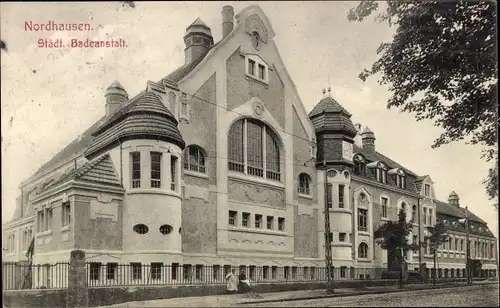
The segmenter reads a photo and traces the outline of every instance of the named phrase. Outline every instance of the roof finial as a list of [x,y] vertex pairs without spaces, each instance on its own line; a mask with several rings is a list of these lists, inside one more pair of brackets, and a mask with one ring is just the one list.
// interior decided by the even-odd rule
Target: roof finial
[[328,90],[328,94],[331,98],[331,88],[329,85]]
[[323,97],[324,97],[326,92],[325,88],[322,89]]

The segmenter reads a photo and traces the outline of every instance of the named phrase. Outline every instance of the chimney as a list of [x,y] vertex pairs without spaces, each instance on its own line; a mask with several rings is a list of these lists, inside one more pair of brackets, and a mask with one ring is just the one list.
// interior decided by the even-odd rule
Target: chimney
[[107,88],[105,96],[106,100],[106,116],[113,114],[122,107],[124,103],[128,100],[128,94],[123,87],[118,81],[115,81]]
[[185,64],[188,64],[201,57],[204,56],[213,45],[214,43],[210,28],[198,17],[190,26],[186,28],[186,32],[184,37],[185,47]]
[[362,146],[362,142],[361,131],[362,133],[361,127],[362,129],[361,124],[357,124],[353,125],[355,126],[357,133],[355,137],[354,138],[354,144],[359,147],[361,148]]
[[233,7],[229,5],[225,5],[222,9],[222,38],[224,38],[233,30],[234,26],[234,9]]
[[450,205],[453,205],[457,207],[460,207],[459,202],[459,198],[457,193],[453,191],[452,191],[449,196],[448,201]]
[[363,149],[366,149],[374,152],[375,150],[375,138],[376,140],[374,133],[367,127],[366,127],[361,134],[362,138],[362,145]]

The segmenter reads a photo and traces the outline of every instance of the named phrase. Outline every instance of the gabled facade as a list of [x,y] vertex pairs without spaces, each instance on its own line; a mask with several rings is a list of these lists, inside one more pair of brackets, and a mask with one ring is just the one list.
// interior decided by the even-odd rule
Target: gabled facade
[[[432,181],[429,176],[419,176],[375,150],[375,134],[367,128],[362,130],[350,121],[351,114],[327,94],[308,115],[275,45],[275,33],[265,13],[257,6],[250,6],[235,15],[232,7],[224,6],[222,13],[223,38],[216,43],[208,26],[199,18],[188,27],[183,37],[186,45],[184,64],[160,80],[147,82],[143,91],[131,98],[120,82],[114,82],[105,92],[105,115],[22,184],[14,219],[3,226],[6,261],[23,261],[31,240],[35,239],[34,264],[68,262],[71,249],[85,250],[88,259],[103,264],[128,263],[184,265],[184,271],[206,265],[243,266],[251,268],[282,266],[298,269],[298,275],[314,275],[312,268],[324,266],[324,207],[329,204],[333,265],[341,268],[341,277],[350,277],[353,268],[387,268],[387,256],[376,244],[375,232],[386,220],[396,220],[398,208],[408,209],[408,219],[416,223],[411,240],[423,238],[426,226],[434,223],[447,208],[435,199]],[[410,253],[407,257],[412,267],[419,267],[418,257]],[[429,268],[431,259],[422,248],[419,252]],[[480,238],[485,242],[497,242],[490,234]]]

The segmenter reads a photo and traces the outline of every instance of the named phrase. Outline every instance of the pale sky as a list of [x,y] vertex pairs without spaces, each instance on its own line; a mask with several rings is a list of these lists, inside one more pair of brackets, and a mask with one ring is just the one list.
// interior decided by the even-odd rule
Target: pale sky
[[[105,114],[105,90],[115,80],[119,80],[131,97],[145,89],[147,80],[157,81],[184,63],[184,46],[183,37],[186,27],[199,17],[211,28],[215,42],[221,39],[221,10],[224,5],[233,5],[236,13],[253,2],[169,2],[135,3],[135,9],[118,2],[0,3],[1,37],[7,44],[8,52],[1,51],[2,207],[2,222],[12,217],[20,182],[26,180],[43,164]],[[442,132],[429,121],[416,122],[412,115],[400,113],[396,110],[387,110],[386,103],[391,94],[376,82],[376,76],[363,83],[357,75],[376,60],[376,50],[380,43],[391,39],[392,31],[387,25],[374,22],[372,17],[361,23],[348,23],[346,12],[358,2],[257,2],[269,18],[276,33],[275,40],[284,62],[297,88],[308,113],[322,97],[321,89],[331,86],[332,96],[353,114],[353,122],[369,126],[376,136],[376,149],[419,175],[429,174],[434,182],[438,198],[445,202],[452,189],[458,193],[461,203],[487,222],[493,233],[498,237],[498,214],[488,199],[482,183],[490,165],[480,158],[481,148],[459,143],[443,146],[438,149],[431,149],[432,142]],[[124,38],[129,46],[125,49],[43,49],[36,46],[38,39],[69,37],[92,38]],[[24,23],[31,20],[35,23],[59,22],[91,23],[94,28],[93,32],[24,32]]]

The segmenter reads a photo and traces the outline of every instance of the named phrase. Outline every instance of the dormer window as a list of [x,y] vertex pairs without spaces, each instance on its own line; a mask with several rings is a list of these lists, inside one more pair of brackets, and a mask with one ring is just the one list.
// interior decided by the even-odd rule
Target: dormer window
[[367,168],[368,167],[372,168],[372,172],[373,172],[378,182],[385,184],[387,183],[387,176],[388,170],[387,166],[383,163],[379,161],[375,162],[374,162],[367,164]]
[[429,184],[424,184],[424,194],[426,197],[430,197],[430,188],[431,188]]
[[249,55],[245,55],[246,67],[246,74],[247,76],[259,81],[263,82],[267,84],[268,82],[268,75],[269,67],[259,56],[250,54]]
[[396,185],[398,188],[405,189],[406,185],[406,178],[404,172],[401,170],[400,169],[396,175]]
[[356,155],[354,158],[354,173],[359,176],[364,177],[366,177],[366,162],[363,156],[359,155]]

